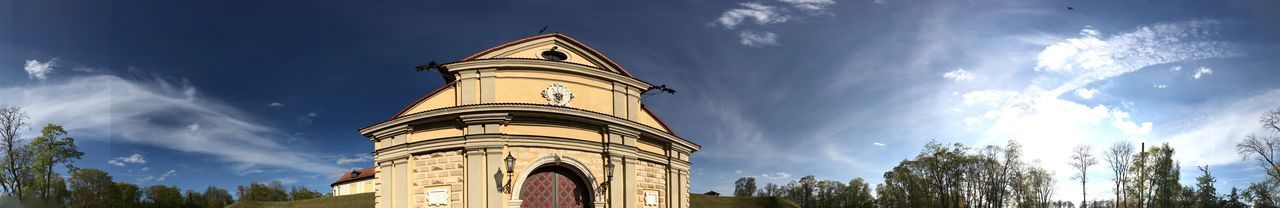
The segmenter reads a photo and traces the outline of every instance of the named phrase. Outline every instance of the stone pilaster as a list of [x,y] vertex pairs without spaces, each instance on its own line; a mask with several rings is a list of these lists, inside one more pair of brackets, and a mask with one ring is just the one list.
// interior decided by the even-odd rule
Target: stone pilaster
[[505,141],[502,135],[501,127],[511,121],[512,115],[505,113],[488,113],[484,114],[476,114],[460,115],[459,120],[466,127],[466,131],[464,148],[467,168],[466,173],[466,207],[500,207],[505,206],[502,202],[504,195],[498,188],[499,182],[495,180],[494,174],[503,174],[501,169],[503,164],[503,148]]

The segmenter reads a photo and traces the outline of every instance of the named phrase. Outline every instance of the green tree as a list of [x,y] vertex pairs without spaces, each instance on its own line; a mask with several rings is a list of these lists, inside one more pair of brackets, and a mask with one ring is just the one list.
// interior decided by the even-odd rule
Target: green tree
[[198,192],[191,190],[186,190],[184,193],[184,202],[182,207],[202,207],[206,206],[207,201],[204,195]]
[[1173,161],[1174,150],[1166,144],[1152,148],[1149,152],[1153,158],[1151,158],[1153,163],[1149,169],[1150,180],[1148,183],[1154,188],[1150,206],[1159,207],[1178,207],[1178,196],[1182,191],[1183,187],[1179,184],[1178,179],[1180,178],[1179,165]]
[[1227,195],[1226,200],[1223,201],[1223,206],[1221,207],[1228,208],[1244,208],[1249,207],[1243,201],[1238,189],[1236,187],[1232,187],[1231,192]]
[[1251,202],[1252,206],[1256,208],[1273,208],[1277,207],[1274,191],[1274,181],[1264,181],[1266,182],[1255,183],[1251,184],[1245,194],[1247,201]]
[[48,200],[53,188],[48,185],[57,174],[53,168],[59,164],[64,165],[68,171],[74,171],[75,167],[72,162],[77,159],[80,159],[84,154],[76,146],[73,138],[67,136],[67,133],[62,126],[51,124],[47,124],[41,131],[41,136],[34,138],[29,145],[30,152],[34,158],[33,163],[31,168],[40,182],[36,189],[34,193],[39,193],[40,198]]
[[278,181],[273,181],[268,184],[257,183],[255,182],[246,186],[242,185],[237,187],[237,195],[239,196],[239,200],[244,201],[289,201],[289,194],[284,190],[283,185]]
[[89,168],[85,168],[72,172],[70,180],[70,187],[71,207],[83,207],[87,208],[94,207],[100,207],[105,204],[108,204],[111,194],[115,187],[111,177],[105,171]]
[[756,185],[754,177],[743,177],[735,181],[735,185],[734,196],[745,196],[749,197],[755,195]]
[[114,185],[115,189],[110,197],[110,203],[111,207],[119,207],[123,208],[130,207],[141,207],[141,198],[142,192],[139,186],[130,183],[120,182],[115,182]]
[[1223,207],[1223,202],[1216,196],[1216,189],[1213,183],[1216,182],[1216,178],[1211,175],[1207,165],[1199,168],[1203,174],[1202,176],[1196,178],[1197,182],[1197,191],[1195,194],[1194,199],[1196,203],[1195,207]]
[[875,199],[871,192],[869,184],[865,182],[862,178],[853,178],[848,184],[844,193],[845,207],[860,208],[870,208],[875,206]]
[[181,192],[177,187],[160,185],[152,185],[143,190],[145,197],[144,205],[147,207],[158,208],[178,208],[183,207],[185,200]]
[[290,194],[290,200],[302,200],[318,198],[322,197],[325,194],[310,190],[305,187],[299,186],[291,187]]
[[232,197],[227,190],[218,188],[213,186],[209,186],[203,194],[206,201],[204,207],[213,208],[220,208],[225,207],[233,203],[234,201]]

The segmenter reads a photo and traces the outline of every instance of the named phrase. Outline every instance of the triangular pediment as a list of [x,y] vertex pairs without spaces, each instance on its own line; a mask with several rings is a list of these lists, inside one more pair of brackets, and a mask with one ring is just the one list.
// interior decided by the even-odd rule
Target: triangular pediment
[[593,49],[573,39],[558,33],[553,33],[525,38],[498,46],[470,56],[466,60],[494,59],[509,58],[536,59],[545,59],[543,55],[544,52],[553,50],[567,55],[566,59],[562,60],[564,62],[579,64],[620,74],[627,76],[631,76],[630,74],[607,58]]

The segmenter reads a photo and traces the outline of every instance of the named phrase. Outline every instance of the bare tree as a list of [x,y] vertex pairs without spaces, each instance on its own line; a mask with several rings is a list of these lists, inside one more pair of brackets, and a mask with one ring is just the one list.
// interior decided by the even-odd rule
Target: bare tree
[[[1280,164],[1277,164],[1277,151],[1280,151],[1280,136],[1274,135],[1265,135],[1261,136],[1252,134],[1246,136],[1246,139],[1237,145],[1237,152],[1246,160],[1252,158],[1258,161],[1259,164],[1274,181],[1280,182]],[[1280,133],[1280,108],[1264,113],[1261,117],[1259,121],[1264,129],[1268,131],[1274,131],[1274,133]]]
[[0,175],[0,183],[6,191],[22,200],[23,174],[25,174],[23,161],[26,156],[25,152],[25,148],[19,137],[19,132],[26,124],[27,115],[18,107],[14,106],[0,106],[0,150],[5,151],[2,158],[0,156],[0,166],[3,171]]
[[1120,207],[1124,202],[1125,196],[1123,196],[1124,188],[1128,179],[1128,170],[1133,158],[1134,148],[1131,143],[1121,141],[1115,143],[1105,154],[1104,158],[1115,175],[1113,179],[1115,187],[1115,207]]
[[1082,188],[1082,199],[1081,208],[1087,207],[1087,193],[1086,188],[1088,167],[1097,163],[1095,156],[1092,153],[1092,149],[1090,146],[1082,144],[1074,148],[1071,158],[1070,165],[1079,172],[1072,178],[1081,180]]

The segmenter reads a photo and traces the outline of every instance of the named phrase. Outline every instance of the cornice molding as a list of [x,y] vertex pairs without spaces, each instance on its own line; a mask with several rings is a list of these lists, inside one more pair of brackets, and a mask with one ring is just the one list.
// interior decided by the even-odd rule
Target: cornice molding
[[580,122],[596,122],[597,125],[610,126],[614,125],[636,130],[641,135],[647,135],[673,143],[674,148],[691,153],[700,149],[699,145],[656,128],[641,124],[635,121],[601,113],[568,107],[555,106],[538,104],[514,103],[487,103],[481,104],[464,105],[430,110],[402,116],[395,119],[382,122],[360,129],[360,133],[368,137],[384,134],[393,127],[412,123],[419,120],[435,118],[446,116],[459,116],[473,114],[505,113],[512,116],[517,116],[521,114],[533,114],[550,115],[547,117],[564,116]]
[[449,63],[444,65],[448,72],[453,73],[470,70],[501,68],[508,67],[529,68],[533,68],[584,75],[617,82],[623,83],[639,89],[647,89],[652,85],[641,80],[629,77],[600,68],[568,62],[554,61],[539,59],[513,58],[495,58],[493,59],[484,59],[472,60]]

